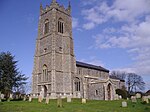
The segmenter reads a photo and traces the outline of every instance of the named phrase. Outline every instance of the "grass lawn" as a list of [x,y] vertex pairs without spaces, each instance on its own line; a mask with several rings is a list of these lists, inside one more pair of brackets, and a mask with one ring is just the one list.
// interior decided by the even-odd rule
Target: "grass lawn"
[[121,102],[123,101],[98,101],[88,100],[86,104],[81,104],[81,99],[73,99],[71,103],[67,103],[65,98],[64,100],[63,98],[63,107],[61,108],[57,107],[57,101],[55,100],[50,100],[50,103],[46,105],[43,101],[43,103],[38,103],[37,99],[35,99],[31,102],[26,101],[22,101],[0,102],[0,112],[150,112],[150,104],[141,104],[141,102],[139,99],[138,102],[136,104],[131,102],[130,100],[126,102],[128,102],[128,107],[125,108],[121,107]]

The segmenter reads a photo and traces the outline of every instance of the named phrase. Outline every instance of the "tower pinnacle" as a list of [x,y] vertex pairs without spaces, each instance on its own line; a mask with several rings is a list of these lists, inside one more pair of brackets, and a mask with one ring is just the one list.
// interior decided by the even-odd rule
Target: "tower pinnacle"
[[69,1],[69,6],[67,7],[71,8],[71,5],[70,0]]
[[71,11],[71,5],[70,0],[69,1],[68,9],[70,13]]
[[52,0],[52,3],[56,3],[56,0]]
[[42,3],[40,3],[40,9],[43,9]]
[[40,4],[40,13],[41,15],[43,11],[43,7],[41,2]]

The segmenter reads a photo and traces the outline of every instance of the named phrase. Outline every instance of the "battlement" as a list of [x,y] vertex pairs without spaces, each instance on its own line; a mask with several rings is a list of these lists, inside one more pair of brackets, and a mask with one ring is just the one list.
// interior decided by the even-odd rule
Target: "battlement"
[[46,6],[44,9],[41,3],[40,8],[40,15],[42,15],[53,9],[55,9],[64,13],[68,15],[69,17],[71,14],[71,7],[70,2],[69,0],[69,4],[67,8],[64,7],[64,5],[60,5],[56,0],[52,0],[51,4],[50,5],[46,5]]

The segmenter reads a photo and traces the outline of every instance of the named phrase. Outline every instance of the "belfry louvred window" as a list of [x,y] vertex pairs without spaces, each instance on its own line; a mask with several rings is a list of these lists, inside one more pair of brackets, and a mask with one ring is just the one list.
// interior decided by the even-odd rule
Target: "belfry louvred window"
[[62,19],[60,18],[58,21],[58,32],[62,34],[64,33],[64,24]]
[[44,34],[47,34],[49,31],[49,20],[47,18],[45,21],[44,30]]

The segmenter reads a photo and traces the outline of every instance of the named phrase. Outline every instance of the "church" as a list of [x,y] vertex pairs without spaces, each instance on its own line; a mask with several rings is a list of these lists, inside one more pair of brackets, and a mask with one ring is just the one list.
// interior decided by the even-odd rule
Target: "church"
[[37,98],[40,94],[44,97],[50,97],[51,99],[55,99],[59,96],[65,97],[70,96],[73,98],[82,98],[98,100],[115,100],[115,90],[122,87],[125,82],[118,79],[113,79],[109,77],[109,70],[106,69],[100,66],[89,64],[82,62],[76,61],[74,51],[74,45],[72,33],[72,26],[71,7],[70,2],[67,8],[64,8],[64,6],[59,4],[56,0],[52,0],[51,4],[46,6],[44,9],[42,5],[40,7],[40,13],[38,27],[38,36],[36,40],[36,46],[34,58],[34,64],[32,76],[32,96]]

